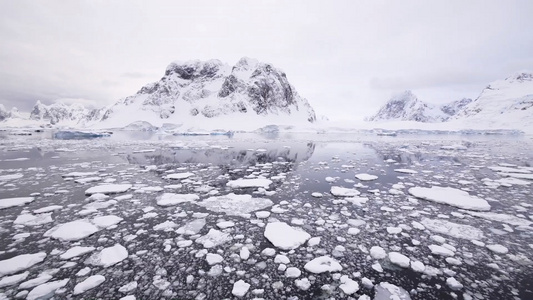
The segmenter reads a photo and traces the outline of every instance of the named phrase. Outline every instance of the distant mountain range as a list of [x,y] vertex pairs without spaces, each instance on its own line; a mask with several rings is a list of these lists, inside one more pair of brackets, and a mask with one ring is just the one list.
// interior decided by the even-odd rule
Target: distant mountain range
[[443,122],[448,120],[472,101],[471,99],[464,99],[444,105],[438,106],[424,102],[418,99],[412,92],[408,90],[391,98],[376,114],[368,119],[370,121],[378,121],[395,120],[406,121],[429,122]]
[[[209,123],[213,126],[222,126],[228,123],[237,124],[255,123],[259,126],[274,124],[313,123],[316,119],[315,112],[306,99],[300,97],[296,90],[289,82],[285,73],[268,63],[262,63],[254,59],[242,58],[232,67],[218,60],[178,62],[173,62],[167,67],[163,77],[159,81],[145,85],[134,95],[122,99],[110,106],[99,109],[88,109],[80,104],[65,105],[60,103],[45,105],[38,100],[30,113],[30,120],[41,121],[54,125],[78,127],[119,128],[141,121],[147,122],[155,126],[161,126],[166,123],[199,127]],[[6,119],[12,117],[0,106],[0,117]]]
[[523,128],[529,124],[533,125],[533,74],[527,73],[521,73],[502,80],[496,81],[488,85],[475,100],[463,99],[441,106],[437,106],[421,101],[409,90],[393,97],[374,115],[368,118],[369,121],[411,121],[431,123],[444,122],[451,122],[481,126],[509,128]]

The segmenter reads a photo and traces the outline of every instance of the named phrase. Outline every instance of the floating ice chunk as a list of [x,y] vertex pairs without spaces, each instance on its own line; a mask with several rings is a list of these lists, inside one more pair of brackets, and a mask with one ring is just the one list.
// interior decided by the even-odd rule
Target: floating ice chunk
[[467,150],[467,147],[463,145],[459,144],[454,144],[452,145],[445,145],[441,146],[441,149],[444,150]]
[[360,180],[363,181],[372,181],[378,179],[378,176],[374,175],[366,174],[367,173],[362,173],[360,174],[356,174],[355,177]]
[[38,209],[34,210],[33,213],[38,214],[46,213],[51,212],[56,210],[60,210],[63,209],[63,206],[57,205],[50,205],[52,206],[48,206]]
[[210,229],[208,233],[205,235],[200,237],[195,240],[196,242],[201,244],[206,248],[212,248],[220,245],[232,240],[232,237],[227,233],[214,229]]
[[383,269],[380,263],[379,262],[375,262],[371,267],[376,271],[380,273],[383,272]]
[[84,177],[86,178],[81,178],[74,180],[77,183],[84,184],[88,183],[95,182],[102,180],[102,178],[100,177]]
[[270,257],[275,255],[276,254],[276,250],[272,248],[266,248],[260,253],[263,255],[268,256]]
[[370,250],[370,254],[373,259],[384,259],[387,255],[385,251],[382,247],[378,246],[372,246]]
[[408,190],[410,194],[418,198],[419,198],[438,203],[445,204],[465,209],[483,211],[488,211],[491,207],[486,200],[470,195],[466,192],[461,190],[449,187],[444,187],[434,186],[430,188],[414,187]]
[[255,213],[256,217],[260,219],[264,219],[267,218],[271,215],[271,213],[267,211],[258,211],[256,212]]
[[53,222],[53,220],[50,212],[49,214],[40,214],[36,215],[30,214],[22,214],[17,217],[13,223],[13,224],[18,225],[32,226],[36,226],[44,224]]
[[0,288],[2,288],[16,284],[24,280],[28,277],[29,273],[30,272],[26,272],[22,273],[9,276],[2,277],[0,280]]
[[196,219],[184,225],[176,230],[176,233],[181,234],[189,235],[193,235],[199,233],[206,224],[206,220],[204,219]]
[[84,263],[97,266],[101,266],[105,268],[116,264],[124,260],[128,257],[128,252],[126,248],[119,244],[116,244],[113,246],[105,248],[98,252],[91,255]]
[[184,173],[176,173],[170,174],[166,176],[165,177],[165,178],[170,179],[176,180],[180,180],[188,178],[195,175],[193,174],[195,173],[186,172]]
[[523,218],[521,218],[511,215],[501,213],[485,212],[476,212],[466,211],[464,212],[470,215],[484,219],[504,223],[515,226],[530,226],[533,222]]
[[136,289],[138,285],[137,281],[133,281],[124,285],[119,288],[119,292],[124,293],[128,293]]
[[289,258],[288,257],[284,255],[279,254],[277,255],[276,256],[274,260],[275,263],[282,264],[280,263],[285,264],[289,264],[290,262]]
[[318,274],[326,272],[337,272],[342,271],[342,267],[337,261],[332,258],[328,256],[320,256],[308,262],[304,267],[306,271],[313,273]]
[[75,257],[80,256],[87,253],[91,252],[95,250],[95,247],[90,247],[92,246],[87,247],[79,246],[75,246],[71,248],[64,253],[60,255],[60,258],[64,260],[66,260]]
[[414,170],[410,169],[394,169],[395,172],[407,174],[417,174],[418,172]]
[[297,268],[295,267],[288,267],[285,272],[285,276],[289,278],[296,278],[300,276],[301,275],[301,271]]
[[360,229],[352,227],[353,228],[349,228],[348,230],[348,234],[352,235],[356,235],[360,233]]
[[427,247],[431,250],[432,254],[443,256],[454,256],[455,254],[454,252],[444,247],[436,245],[430,245]]
[[20,178],[24,177],[24,175],[20,173],[16,173],[14,174],[0,175],[0,182],[4,181],[20,179]]
[[323,194],[318,192],[313,192],[311,195],[312,197],[319,198],[323,197]]
[[226,213],[227,215],[238,216],[242,216],[252,212],[258,210],[264,209],[273,205],[273,203],[271,200],[264,198],[254,198],[250,195],[246,194],[238,195],[231,193],[227,195],[211,197],[202,201],[195,203],[212,211],[220,213]]
[[40,285],[36,287],[31,291],[29,293],[26,297],[26,300],[48,299],[53,297],[54,292],[57,290],[64,287],[69,281],[69,279],[63,279],[65,280],[54,281],[45,283]]
[[447,277],[446,283],[452,290],[457,291],[461,290],[463,287],[463,285],[457,281],[454,277],[449,277],[448,279]]
[[490,244],[485,246],[493,252],[499,254],[507,254],[508,252],[508,248],[502,245],[498,244]]
[[128,295],[126,296],[125,296],[119,299],[120,300],[136,300],[136,297],[133,295]]
[[222,262],[224,259],[221,255],[217,254],[209,253],[206,256],[206,260],[209,265],[214,265]]
[[269,188],[270,184],[272,184],[272,180],[263,178],[256,178],[252,179],[239,179],[230,181],[226,184],[228,187],[235,188],[248,188],[257,187],[255,188],[261,187],[267,189]]
[[297,279],[295,280],[295,284],[299,289],[303,291],[307,291],[311,286],[311,284],[308,278],[305,278],[301,279]]
[[119,223],[124,219],[115,215],[108,215],[106,216],[100,216],[93,218],[92,223],[101,228],[107,228],[115,225]]
[[511,177],[521,179],[533,180],[533,174],[529,174],[513,173],[498,173],[499,175],[507,177]]
[[483,232],[479,229],[469,225],[458,224],[444,220],[436,219],[423,218],[421,221],[424,227],[433,232],[443,234],[457,238],[472,240],[475,240],[484,238]]
[[316,245],[320,244],[321,238],[319,237],[313,237],[308,240],[308,246],[312,247],[314,246],[318,246]]
[[408,268],[410,265],[410,259],[406,256],[398,252],[389,252],[388,255],[389,260],[394,264],[404,268]]
[[26,281],[21,283],[18,288],[19,290],[22,289],[27,289],[32,288],[36,286],[40,285],[48,281],[53,278],[53,275],[44,272],[37,277]]
[[158,197],[157,200],[157,204],[161,206],[171,206],[186,202],[192,202],[200,199],[199,195],[193,194],[184,194],[168,193],[164,193]]
[[106,185],[101,185],[89,188],[85,192],[86,195],[90,195],[98,193],[105,194],[111,194],[122,193],[128,191],[133,186],[130,184],[104,184]]
[[345,187],[332,186],[330,191],[334,196],[345,197],[352,197],[357,196],[361,193],[357,190],[355,189],[343,188]]
[[94,171],[96,172],[71,172],[66,174],[60,175],[65,178],[66,177],[83,177],[94,176],[98,175],[98,172]]
[[174,228],[178,226],[175,222],[167,220],[167,221],[164,222],[156,225],[152,228],[156,231],[170,231]]
[[397,234],[401,232],[402,232],[402,228],[400,227],[387,227],[386,229],[389,234]]
[[0,260],[0,277],[3,276],[13,274],[27,269],[41,262],[46,258],[47,254],[43,252],[32,254],[24,254],[20,255],[4,260]]
[[402,288],[387,282],[381,282],[379,285],[375,286],[375,295],[373,300],[412,300],[408,292]]
[[29,203],[34,201],[34,197],[18,197],[14,198],[6,198],[0,199],[0,209],[3,209],[18,206],[22,206]]
[[235,282],[233,286],[232,293],[235,296],[239,298],[245,296],[248,291],[250,287],[250,284],[247,283],[242,280],[238,280],[240,281]]
[[496,172],[509,173],[520,173],[527,174],[532,173],[528,170],[524,169],[513,168],[511,167],[497,166],[490,166],[486,168]]
[[54,238],[63,241],[74,241],[82,239],[91,235],[99,231],[98,227],[86,220],[77,220],[57,225],[44,233],[44,236]]
[[340,283],[339,287],[346,295],[350,295],[358,291],[359,289],[359,284],[355,281],[351,279],[346,275],[342,275],[340,279],[341,285]]
[[249,247],[243,246],[240,251],[240,257],[242,260],[246,260],[248,259],[250,255],[250,252],[248,248]]
[[273,245],[283,250],[292,250],[297,248],[306,242],[311,236],[301,228],[296,228],[289,225],[283,222],[276,222],[272,223],[268,223],[265,228],[264,235]]
[[104,282],[105,281],[105,277],[101,275],[94,275],[89,277],[83,281],[77,284],[74,288],[73,295],[76,295],[81,294],[89,290],[98,286]]

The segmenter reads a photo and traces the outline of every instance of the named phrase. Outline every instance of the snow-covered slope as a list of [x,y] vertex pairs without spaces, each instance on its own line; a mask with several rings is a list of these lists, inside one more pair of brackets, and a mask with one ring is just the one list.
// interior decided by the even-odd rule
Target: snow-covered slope
[[106,110],[98,122],[93,121],[92,127],[101,128],[120,128],[137,121],[145,121],[157,126],[167,123],[182,124],[183,128],[193,128],[212,129],[216,128],[235,129],[255,129],[270,124],[279,124],[284,125],[314,122],[316,118],[314,111],[306,100],[300,97],[283,72],[270,64],[262,63],[250,58],[242,58],[236,65],[232,67],[218,60],[178,62],[170,63],[160,81],[143,86],[135,95],[124,98]]
[[1,105],[0,103],[0,121],[3,121],[7,119],[14,118],[21,118],[21,116],[18,109],[15,107],[13,107],[9,112],[2,103]]
[[370,121],[388,121],[392,120],[399,121],[436,122],[441,122],[445,120],[449,117],[440,107],[421,101],[410,91],[406,91],[394,96],[379,110],[377,114],[367,119]]
[[521,73],[502,80],[495,81],[486,87],[481,93],[478,98],[471,103],[467,105],[453,117],[454,121],[460,122],[467,126],[471,126],[493,128],[508,128],[521,129],[533,127],[533,74],[527,73]]

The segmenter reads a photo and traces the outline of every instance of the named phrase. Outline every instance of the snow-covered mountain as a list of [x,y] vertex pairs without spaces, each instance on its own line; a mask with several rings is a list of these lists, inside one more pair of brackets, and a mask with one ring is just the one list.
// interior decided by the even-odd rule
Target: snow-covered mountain
[[[404,121],[431,122],[441,122],[449,118],[450,115],[438,106],[423,102],[416,97],[410,90],[394,96],[373,116],[367,119],[370,121],[387,121],[391,120]],[[450,104],[450,110],[457,105]]]
[[44,121],[44,123],[48,123],[53,125],[57,124],[68,125],[77,125],[81,122],[86,120],[93,110],[87,109],[81,104],[76,104],[67,105],[63,103],[56,103],[49,105],[45,105],[38,100],[34,106],[30,114],[30,119],[38,121]]
[[0,121],[2,121],[11,118],[21,118],[21,116],[18,109],[15,107],[13,107],[10,111],[6,109],[4,105],[2,104],[0,104]]
[[124,98],[101,113],[93,112],[102,115],[95,127],[123,127],[137,121],[145,121],[159,127],[165,123],[183,124],[190,127],[214,128],[227,126],[246,127],[252,126],[256,128],[270,124],[289,124],[314,122],[316,118],[314,110],[304,98],[300,97],[283,72],[270,64],[262,63],[250,58],[241,58],[234,67],[217,60],[178,62],[173,62],[167,67],[164,75],[159,81],[144,86],[134,95]]
[[524,128],[533,126],[533,74],[529,73],[520,73],[502,80],[495,81],[488,85],[474,101],[467,105],[453,117],[454,120],[461,121],[466,124],[475,124],[482,126],[494,128],[498,127],[503,128]]

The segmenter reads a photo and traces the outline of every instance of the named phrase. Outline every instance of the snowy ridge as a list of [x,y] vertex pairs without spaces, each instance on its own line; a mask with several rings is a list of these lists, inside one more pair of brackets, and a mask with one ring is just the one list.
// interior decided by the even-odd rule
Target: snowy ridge
[[30,114],[30,120],[43,121],[52,125],[59,124],[69,126],[83,125],[88,120],[90,120],[92,115],[96,114],[100,110],[91,110],[86,108],[81,104],[76,103],[69,105],[62,103],[56,103],[49,105],[44,105],[38,100],[34,106]]

